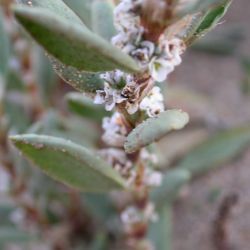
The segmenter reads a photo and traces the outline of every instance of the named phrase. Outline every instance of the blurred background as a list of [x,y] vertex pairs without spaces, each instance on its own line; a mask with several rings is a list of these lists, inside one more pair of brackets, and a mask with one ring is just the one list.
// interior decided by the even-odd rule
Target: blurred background
[[[192,122],[204,120],[206,129],[193,134],[192,138],[198,138],[204,136],[208,130],[238,126],[250,123],[250,94],[249,90],[250,64],[250,19],[249,15],[250,5],[249,0],[235,0],[221,24],[216,29],[206,36],[205,40],[201,41],[184,55],[184,63],[176,70],[171,87],[174,93],[167,97],[167,102],[174,106],[179,106],[190,113]],[[214,170],[207,175],[196,180],[186,189],[188,196],[176,204],[174,211],[174,250],[185,250],[198,249],[202,250],[223,249],[223,240],[229,241],[230,249],[246,250],[250,249],[250,218],[249,214],[250,208],[250,147],[232,161],[222,165],[222,168]],[[230,216],[219,220],[225,202],[233,196],[238,196]],[[216,222],[224,224],[221,229],[221,235],[217,232],[218,228]],[[227,211],[223,211],[226,217]]]
[[[180,132],[171,134],[161,141],[158,150],[161,157],[161,168],[166,169],[173,167],[190,155],[197,153],[200,147],[207,147],[207,151],[201,157],[203,162],[207,161],[209,172],[196,178],[182,189],[180,196],[174,206],[172,217],[172,242],[173,250],[249,250],[250,246],[250,102],[250,2],[246,0],[235,0],[225,18],[214,30],[185,53],[182,65],[178,67],[163,87],[167,108],[179,108],[189,112],[191,119],[190,125]],[[109,240],[118,225],[110,204],[110,197],[88,195],[80,195],[48,178],[20,157],[10,144],[7,138],[10,134],[30,132],[64,137],[89,147],[99,147],[101,133],[100,120],[106,114],[102,108],[97,110],[88,101],[80,102],[76,101],[79,96],[71,92],[75,90],[58,78],[41,50],[21,31],[12,19],[8,6],[10,2],[1,0],[3,30],[0,26],[0,182],[0,249],[14,250],[25,249],[46,250],[55,249],[110,249],[112,247],[96,248],[95,244],[107,236]],[[240,137],[236,134],[243,128],[248,128],[247,133]],[[219,155],[211,165],[211,155]],[[111,198],[119,203],[116,196]],[[90,216],[98,217],[93,221]],[[86,248],[77,246],[86,244]],[[106,235],[107,227],[110,232]]]

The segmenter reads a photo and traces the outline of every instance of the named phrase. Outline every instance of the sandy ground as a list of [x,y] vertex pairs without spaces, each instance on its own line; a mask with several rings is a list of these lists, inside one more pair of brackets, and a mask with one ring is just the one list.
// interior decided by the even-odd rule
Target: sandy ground
[[[250,250],[250,149],[243,156],[232,163],[228,164],[204,177],[195,180],[188,188],[188,195],[177,203],[174,210],[174,239],[173,246],[174,250]],[[184,63],[178,68],[177,73],[174,78],[176,85],[195,90],[209,98],[212,112],[214,113],[217,120],[227,127],[243,124],[250,121],[250,96],[244,96],[240,90],[240,85],[243,75],[238,58],[234,56],[222,57],[195,52],[188,52],[184,57]],[[222,29],[231,25],[239,24],[246,38],[238,51],[238,55],[250,56],[250,0],[235,0],[229,12],[225,18],[225,23],[216,29]],[[226,248],[215,246],[215,240],[212,238],[216,231],[214,222],[218,215],[223,200],[232,194],[236,194],[239,198],[226,224],[227,228],[227,232],[225,237],[228,245]]]

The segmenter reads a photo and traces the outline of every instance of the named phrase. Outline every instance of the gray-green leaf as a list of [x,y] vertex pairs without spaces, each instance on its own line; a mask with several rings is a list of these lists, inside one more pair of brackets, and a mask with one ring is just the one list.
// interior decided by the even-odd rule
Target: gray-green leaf
[[17,0],[18,3],[24,4],[31,7],[39,7],[44,8],[53,12],[60,16],[65,18],[70,21],[75,22],[81,25],[85,25],[84,24],[78,16],[61,0]]
[[29,159],[37,166],[51,177],[72,187],[87,192],[105,192],[117,189],[125,188],[125,184],[124,181],[115,170],[93,152],[79,145],[63,139],[49,136],[35,135],[30,134],[28,135],[20,135],[12,136],[11,139],[15,146]]
[[104,81],[99,77],[100,73],[89,73],[82,71],[76,69],[76,68],[62,64],[62,63],[54,58],[50,57],[50,60],[53,66],[53,68],[60,77],[70,85],[77,90],[81,92],[83,92],[91,96],[95,95],[97,90],[103,89],[104,83]]
[[97,35],[93,33],[83,26],[76,23],[70,22],[56,14],[43,8],[31,8],[24,6],[15,6],[13,10],[16,18],[35,40],[41,45],[52,55],[66,65],[75,67],[77,69],[91,72],[110,71],[110,70],[119,69],[130,72],[138,72],[139,68],[135,61],[130,57],[119,50]]
[[151,199],[158,208],[164,206],[164,205],[172,203],[177,197],[181,188],[189,181],[191,176],[189,172],[189,171],[181,169],[172,169],[174,170],[170,170],[164,175],[163,180],[161,186],[158,187],[152,190],[150,197]]
[[179,130],[183,128],[188,122],[189,118],[188,114],[182,111],[178,110],[169,110],[160,114],[154,118],[150,118],[138,126],[129,134],[127,138],[124,146],[127,153],[132,153],[138,150],[143,147],[148,145],[160,139],[164,136],[169,132],[173,130]]
[[231,129],[225,132],[222,132],[214,136],[200,145],[188,154],[177,166],[177,168],[189,171],[194,176],[204,173],[213,168],[221,165],[232,159],[240,153],[245,149],[250,146],[250,127],[249,127]]
[[216,26],[221,19],[226,13],[232,1],[228,0],[224,0],[220,5],[217,5],[208,9],[208,10],[201,12],[195,17],[190,25],[193,28],[188,28],[184,38],[185,44],[190,45],[198,39],[205,35],[208,32]]
[[110,41],[113,36],[114,36],[116,31],[114,26],[113,13],[113,6],[111,2],[106,0],[107,1],[101,0],[95,0],[93,1],[92,10],[92,27],[93,31],[102,37],[109,41]]
[[92,16],[91,9],[93,1],[94,0],[62,0],[83,20],[83,21],[86,26],[91,29],[92,27]]
[[172,233],[172,207],[169,205],[162,207],[158,213],[159,217],[159,220],[155,222],[151,222],[150,227],[149,225],[148,237],[154,245],[155,249],[158,250],[170,250],[172,249],[171,245]]
[[79,115],[92,120],[99,122],[103,119],[104,116],[108,116],[109,113],[104,109],[104,107],[97,105],[94,104],[92,99],[91,99],[87,97],[82,94],[76,92],[72,92],[67,94],[66,97],[67,102],[70,109],[70,110]]

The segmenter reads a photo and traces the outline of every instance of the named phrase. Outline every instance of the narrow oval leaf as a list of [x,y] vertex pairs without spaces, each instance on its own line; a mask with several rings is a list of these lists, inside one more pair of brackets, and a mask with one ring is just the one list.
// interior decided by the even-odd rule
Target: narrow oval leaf
[[145,121],[137,127],[129,134],[127,138],[124,146],[127,153],[132,153],[147,145],[159,140],[169,132],[173,130],[179,130],[183,128],[188,122],[189,118],[188,114],[182,111],[178,110],[169,110],[160,114],[154,118],[150,118]]
[[103,117],[107,116],[110,114],[102,106],[94,104],[92,99],[87,97],[82,94],[74,92],[66,94],[66,98],[69,109],[73,112],[79,115],[84,117],[98,122],[102,121]]
[[171,250],[172,248],[172,243],[171,245],[172,239],[172,206],[168,205],[163,207],[158,212],[159,219],[155,222],[151,222],[149,226],[148,235],[148,237],[153,244],[156,250]]
[[150,197],[151,199],[158,208],[171,203],[176,199],[178,195],[181,188],[189,181],[191,176],[189,172],[189,171],[181,169],[172,169],[174,170],[169,170],[164,176],[161,186],[158,187],[152,190]]
[[93,2],[92,9],[92,30],[99,35],[105,39],[109,41],[110,41],[113,36],[115,35],[116,31],[115,26],[114,28],[113,11],[113,6],[111,2],[106,0],[96,0]]
[[61,62],[50,56],[50,60],[53,66],[53,68],[60,77],[66,82],[78,91],[83,92],[89,95],[90,96],[92,96],[96,94],[96,90],[100,90],[103,89],[104,85],[104,81],[99,77],[99,73],[89,73],[82,71],[76,69],[76,68],[62,64]]
[[227,162],[235,157],[239,154],[245,149],[250,146],[250,127],[249,127],[231,129],[225,132],[222,132],[214,136],[200,145],[192,151],[178,164],[177,168],[186,170],[191,172],[192,176],[196,176],[204,173],[213,168],[221,165]]
[[218,6],[213,7],[203,13],[200,13],[197,17],[193,19],[192,27],[186,35],[185,39],[184,40],[187,45],[190,45],[198,39],[205,35],[208,32],[216,26],[221,19],[226,13],[231,3],[231,1],[227,0],[229,1],[224,1],[224,3]]
[[[49,57],[54,69],[59,76],[74,88],[80,92],[84,92],[90,94],[94,93],[98,89],[103,89],[103,82],[98,75],[93,74],[84,72],[72,67],[64,65],[59,61],[52,57]],[[29,6],[37,7],[41,7],[45,8],[54,12],[58,15],[69,20],[69,21],[76,22],[82,25],[83,24],[79,17],[60,0],[53,1],[47,0],[43,1],[37,0],[33,0],[31,6],[29,0],[22,0],[18,1]],[[87,17],[87,13],[90,16],[89,19],[91,18],[91,0],[86,1],[76,0],[66,1],[67,5],[75,8],[73,9],[79,11]]]
[[86,26],[84,24],[78,16],[61,0],[17,0],[18,3],[24,4],[31,7],[39,7],[47,9],[55,13],[60,16],[65,18],[70,21],[75,22],[84,26]]
[[1,249],[5,249],[5,246],[8,244],[13,243],[26,243],[37,240],[38,237],[27,232],[22,231],[12,226],[8,226],[10,227],[0,227],[0,245]]
[[66,65],[75,67],[80,70],[92,72],[109,71],[117,68],[125,71],[134,72],[140,71],[139,70],[138,66],[133,59],[119,50],[97,35],[78,24],[70,22],[53,13],[42,8],[31,8],[23,6],[15,6],[13,9],[16,18],[29,33],[39,44],[43,46],[45,50]]
[[117,189],[125,188],[125,184],[123,180],[116,171],[111,168],[108,164],[96,155],[96,154],[85,148],[69,141],[59,138],[49,136],[35,135],[30,134],[28,135],[20,135],[12,136],[11,139],[15,146],[29,159],[37,166],[51,177],[72,187],[87,192],[105,192]]

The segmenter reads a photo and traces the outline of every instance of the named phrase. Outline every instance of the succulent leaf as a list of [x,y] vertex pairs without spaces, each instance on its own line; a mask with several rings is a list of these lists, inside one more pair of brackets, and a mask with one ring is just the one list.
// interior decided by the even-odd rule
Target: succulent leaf
[[115,35],[116,31],[114,26],[113,13],[113,6],[111,2],[110,1],[96,0],[94,2],[93,0],[92,11],[92,27],[93,31],[105,39],[109,41],[110,41],[113,36]]
[[26,5],[30,7],[39,7],[44,8],[53,12],[62,17],[67,19],[68,20],[79,24],[85,26],[84,24],[78,16],[61,0],[21,0],[17,0],[18,3]]
[[51,177],[72,187],[87,192],[105,192],[117,189],[121,189],[125,188],[124,180],[119,176],[117,172],[110,167],[107,163],[91,151],[79,145],[63,139],[49,136],[37,135],[27,134],[29,135],[20,135],[12,136],[11,139],[15,146],[29,159],[37,166]]
[[160,114],[156,117],[147,119],[146,121],[139,125],[129,134],[127,138],[124,146],[127,153],[132,153],[147,145],[159,140],[169,132],[173,130],[177,130],[181,129],[188,123],[189,119],[188,114],[182,111],[178,110],[169,110]]
[[66,65],[74,67],[80,70],[92,72],[108,71],[113,70],[118,68],[130,72],[135,72],[139,71],[139,67],[132,58],[125,54],[115,47],[110,44],[100,37],[79,24],[70,22],[54,13],[43,8],[31,8],[23,6],[15,6],[13,10],[16,18],[28,32],[39,44],[43,46],[45,50]]

